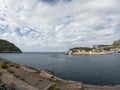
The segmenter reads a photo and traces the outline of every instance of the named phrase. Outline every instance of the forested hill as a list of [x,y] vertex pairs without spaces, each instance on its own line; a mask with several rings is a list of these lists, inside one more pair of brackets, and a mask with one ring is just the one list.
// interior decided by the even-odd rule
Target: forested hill
[[22,53],[22,51],[16,46],[12,43],[2,39],[0,39],[0,53]]

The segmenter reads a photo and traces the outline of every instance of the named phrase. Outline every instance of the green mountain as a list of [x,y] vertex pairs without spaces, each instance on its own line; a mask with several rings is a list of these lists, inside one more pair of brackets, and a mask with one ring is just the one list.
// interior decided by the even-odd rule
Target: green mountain
[[22,53],[22,51],[16,46],[12,43],[2,39],[0,39],[0,53]]

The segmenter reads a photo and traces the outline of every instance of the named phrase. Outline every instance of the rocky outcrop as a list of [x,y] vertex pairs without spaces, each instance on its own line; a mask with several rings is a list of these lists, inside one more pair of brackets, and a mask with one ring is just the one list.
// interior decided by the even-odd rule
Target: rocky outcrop
[[5,40],[0,39],[0,53],[22,53],[22,51],[16,46],[12,43]]

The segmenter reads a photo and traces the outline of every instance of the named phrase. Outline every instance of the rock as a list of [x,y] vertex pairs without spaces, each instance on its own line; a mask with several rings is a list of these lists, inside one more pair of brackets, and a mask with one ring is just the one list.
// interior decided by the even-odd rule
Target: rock
[[15,85],[11,83],[12,84],[6,84],[1,81],[3,80],[0,80],[0,90],[16,90],[15,87]]

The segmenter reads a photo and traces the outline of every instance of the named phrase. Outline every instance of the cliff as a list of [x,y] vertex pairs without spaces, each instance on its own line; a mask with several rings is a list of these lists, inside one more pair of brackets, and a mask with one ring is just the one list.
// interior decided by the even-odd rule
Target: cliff
[[22,53],[22,51],[16,46],[12,43],[5,40],[0,39],[0,53]]
[[92,48],[88,47],[76,47],[69,49],[70,50],[64,53],[67,54],[112,54],[114,52],[119,52],[120,50],[120,40],[118,40],[114,41],[111,45],[93,45],[93,47]]

